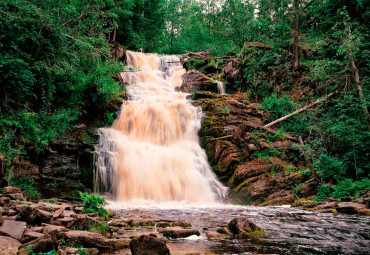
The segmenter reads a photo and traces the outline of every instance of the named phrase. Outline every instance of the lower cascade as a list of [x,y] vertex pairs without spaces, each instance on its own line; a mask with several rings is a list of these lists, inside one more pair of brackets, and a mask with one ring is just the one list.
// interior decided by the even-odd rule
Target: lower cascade
[[209,164],[204,150],[200,147],[198,133],[201,126],[202,111],[200,107],[193,106],[190,100],[186,99],[187,94],[174,90],[182,84],[182,76],[185,72],[179,57],[173,56],[142,53],[127,51],[127,66],[133,67],[133,71],[121,72],[121,78],[128,84],[127,91],[129,100],[123,103],[118,117],[111,127],[98,129],[100,140],[95,149],[96,153],[94,184],[95,192],[108,192],[112,194],[114,199],[118,201],[145,200],[161,202],[179,201],[189,203],[213,203],[222,202],[226,197],[227,189],[218,181]]

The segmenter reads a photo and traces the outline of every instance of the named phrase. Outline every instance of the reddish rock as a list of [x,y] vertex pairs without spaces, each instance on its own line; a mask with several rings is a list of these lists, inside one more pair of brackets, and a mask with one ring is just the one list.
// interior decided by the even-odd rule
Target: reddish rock
[[16,221],[4,220],[3,224],[0,227],[0,234],[2,235],[9,236],[18,240],[21,240],[26,228],[26,222],[18,221]]
[[4,194],[19,193],[21,192],[21,189],[17,188],[18,187],[6,186],[8,187],[4,187],[3,192]]
[[149,235],[143,235],[141,236],[133,239],[130,243],[130,248],[132,255],[146,255],[153,254],[163,255],[167,255],[171,254],[165,243],[159,239]]
[[246,217],[238,217],[231,220],[228,224],[228,228],[233,235],[235,236],[244,235],[249,236],[247,235],[256,236],[262,236],[266,235],[264,231]]
[[191,70],[182,75],[183,83],[180,89],[183,91],[189,93],[193,92],[195,90],[204,90],[208,91],[217,92],[217,84],[210,78],[200,72],[196,70]]
[[366,206],[366,205],[358,203],[352,202],[340,202],[342,203],[338,203],[337,208],[335,208],[338,212],[343,213],[357,213],[362,210],[367,209]]
[[11,237],[4,236],[0,236],[0,255],[16,255],[21,244],[19,241]]
[[59,209],[54,212],[52,216],[53,218],[57,218],[64,212],[65,208],[63,207]]
[[128,247],[128,243],[127,240],[123,239],[109,239],[105,237],[99,233],[87,232],[89,231],[72,230],[74,231],[69,231],[58,234],[60,235],[58,236],[67,240],[71,243],[75,243],[80,244],[87,248],[96,248],[106,250],[116,250],[126,248]]

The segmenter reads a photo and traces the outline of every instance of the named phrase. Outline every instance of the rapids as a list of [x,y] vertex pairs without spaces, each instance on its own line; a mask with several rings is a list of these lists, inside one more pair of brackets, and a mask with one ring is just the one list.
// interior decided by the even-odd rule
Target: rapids
[[131,69],[120,74],[122,78],[127,84],[127,92],[129,99],[123,103],[118,117],[111,127],[99,129],[100,140],[95,149],[96,153],[94,184],[95,192],[111,192],[115,201],[140,201],[165,202],[172,201],[188,203],[209,203],[222,202],[226,195],[228,189],[219,182],[209,166],[205,152],[199,145],[198,134],[201,124],[202,113],[200,108],[193,106],[184,93],[175,91],[182,83],[182,76],[185,72],[179,57],[142,53],[127,51],[127,64]]

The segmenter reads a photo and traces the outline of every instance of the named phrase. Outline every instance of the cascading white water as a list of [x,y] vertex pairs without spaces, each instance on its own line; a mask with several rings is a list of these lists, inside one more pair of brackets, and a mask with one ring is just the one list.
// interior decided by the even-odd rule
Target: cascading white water
[[122,79],[128,83],[127,90],[130,100],[123,103],[119,116],[110,128],[99,128],[100,141],[96,148],[96,166],[94,180],[94,187],[96,192],[109,191],[117,201],[148,200],[159,202],[181,201],[188,203],[198,202],[207,203],[221,202],[225,197],[228,190],[218,180],[208,164],[206,154],[199,144],[198,132],[200,128],[202,113],[200,108],[192,105],[190,101],[186,99],[187,93],[175,92],[175,87],[181,86],[182,82],[181,76],[185,72],[179,58],[175,56],[163,56],[155,54],[147,54],[128,51],[127,56],[127,65],[140,68],[138,72],[121,72]]

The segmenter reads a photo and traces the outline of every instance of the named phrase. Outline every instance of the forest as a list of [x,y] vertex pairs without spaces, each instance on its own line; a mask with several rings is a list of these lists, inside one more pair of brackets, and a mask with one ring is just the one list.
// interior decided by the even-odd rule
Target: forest
[[[227,52],[236,52],[243,69],[243,77],[239,80],[229,84],[230,92],[246,92],[254,100],[261,103],[263,109],[270,112],[270,122],[333,92],[334,96],[311,109],[280,123],[283,130],[303,138],[305,155],[310,159],[321,180],[317,196],[321,200],[327,196],[360,198],[360,190],[368,190],[370,186],[369,173],[370,122],[369,111],[370,78],[369,73],[369,2],[361,0],[207,0],[203,1],[189,0],[92,0],[88,1],[54,0],[2,0],[0,4],[0,152],[9,176],[9,167],[16,158],[38,157],[56,136],[74,127],[78,121],[92,114],[102,114],[109,123],[106,107],[109,102],[120,97],[124,90],[113,76],[124,69],[124,64],[110,57],[110,44],[119,43],[126,49],[165,54],[183,54],[187,52],[209,51],[213,58],[224,56]],[[246,42],[256,42],[266,44],[270,50],[258,51],[244,47]],[[292,96],[296,90],[303,92],[303,96]]]

